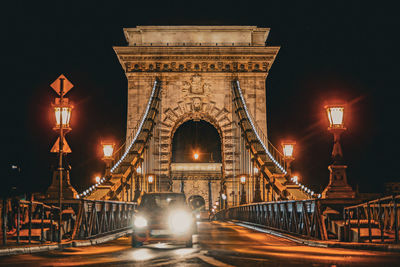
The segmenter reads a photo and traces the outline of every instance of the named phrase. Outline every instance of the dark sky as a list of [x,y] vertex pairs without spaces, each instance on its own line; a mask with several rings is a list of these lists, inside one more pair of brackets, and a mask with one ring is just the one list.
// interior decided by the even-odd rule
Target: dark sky
[[[267,43],[282,47],[267,79],[267,103],[269,138],[277,145],[284,136],[297,140],[298,146],[294,170],[300,174],[304,183],[319,191],[326,185],[333,137],[326,130],[323,107],[325,102],[338,97],[350,103],[348,131],[341,137],[345,159],[348,164],[348,178],[352,185],[359,184],[361,192],[380,191],[384,182],[400,180],[397,167],[399,158],[398,105],[399,20],[396,6],[380,1],[262,1],[258,2],[181,1],[9,1],[2,4],[2,84],[2,139],[3,146],[2,167],[7,168],[14,163],[20,165],[25,189],[45,191],[51,180],[51,166],[55,164],[55,156],[48,153],[56,138],[51,118],[51,103],[56,95],[49,86],[62,72],[75,86],[67,96],[76,104],[71,122],[73,130],[66,137],[74,153],[68,159],[72,167],[71,182],[79,191],[92,183],[94,174],[102,171],[99,149],[100,138],[114,137],[117,141],[124,138],[126,123],[127,81],[111,46],[126,45],[122,28],[140,25],[253,25],[272,28]],[[8,171],[2,171],[4,181],[11,179]]]

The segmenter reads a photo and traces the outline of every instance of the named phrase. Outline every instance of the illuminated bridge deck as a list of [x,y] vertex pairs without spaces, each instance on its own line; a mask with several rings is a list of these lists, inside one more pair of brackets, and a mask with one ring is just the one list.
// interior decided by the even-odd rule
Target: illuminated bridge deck
[[0,266],[9,266],[13,265],[24,266],[62,266],[91,265],[96,266],[101,265],[124,266],[343,266],[396,266],[400,260],[400,253],[394,253],[353,250],[336,248],[320,248],[301,245],[291,241],[255,231],[229,223],[210,222],[201,222],[199,226],[199,234],[194,237],[195,244],[193,248],[186,248],[182,245],[162,244],[147,245],[140,248],[130,248],[130,238],[125,237],[101,245],[76,248],[69,248],[59,251],[4,257],[0,257]]

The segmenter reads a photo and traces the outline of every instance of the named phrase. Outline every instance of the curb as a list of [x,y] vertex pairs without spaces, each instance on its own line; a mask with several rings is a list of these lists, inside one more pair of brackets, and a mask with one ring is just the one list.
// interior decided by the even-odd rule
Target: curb
[[379,244],[357,243],[347,243],[335,241],[330,241],[326,242],[324,241],[310,240],[297,237],[287,234],[272,230],[262,226],[246,222],[238,221],[228,221],[231,223],[251,229],[257,231],[273,235],[278,237],[287,239],[297,243],[309,246],[317,247],[334,248],[352,249],[363,250],[381,251],[392,252],[400,252],[400,245],[392,244]]
[[133,230],[124,230],[124,231],[116,233],[101,237],[95,238],[88,240],[69,241],[69,242],[58,244],[41,245],[25,247],[8,248],[0,249],[0,256],[4,256],[24,254],[29,254],[33,253],[50,251],[72,247],[81,247],[95,245],[105,243],[119,238],[131,233]]

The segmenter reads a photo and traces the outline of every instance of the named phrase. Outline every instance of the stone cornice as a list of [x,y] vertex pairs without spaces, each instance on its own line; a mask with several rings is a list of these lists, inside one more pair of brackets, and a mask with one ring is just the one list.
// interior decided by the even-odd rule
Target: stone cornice
[[173,55],[171,54],[180,55],[191,55],[202,54],[213,55],[211,54],[220,55],[231,55],[235,54],[242,55],[249,55],[264,54],[276,55],[281,47],[277,46],[264,46],[260,47],[246,46],[122,46],[114,46],[113,48],[118,56],[135,54],[142,55],[162,55],[166,54]]
[[268,72],[279,50],[279,47],[184,47],[113,47],[116,53],[120,62],[126,73],[139,72],[222,72],[226,73],[239,72]]

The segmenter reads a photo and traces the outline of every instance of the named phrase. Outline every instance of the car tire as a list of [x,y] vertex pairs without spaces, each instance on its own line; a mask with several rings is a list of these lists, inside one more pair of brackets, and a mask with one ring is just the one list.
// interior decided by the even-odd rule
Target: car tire
[[191,236],[187,239],[189,240],[186,240],[185,245],[188,249],[189,248],[193,247],[192,235],[189,235]]
[[137,241],[135,237],[134,236],[133,234],[131,240],[131,245],[133,248],[137,248],[142,246],[142,242]]

